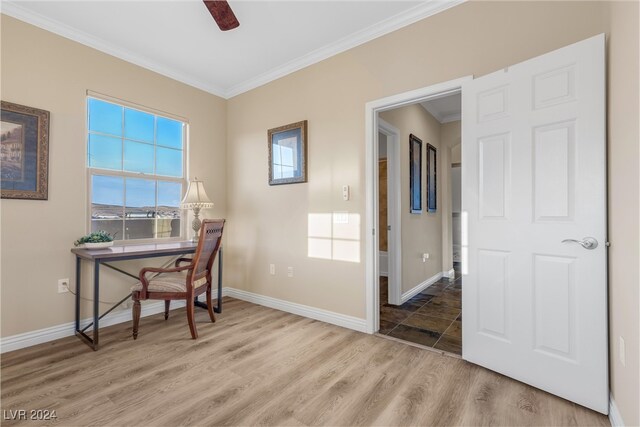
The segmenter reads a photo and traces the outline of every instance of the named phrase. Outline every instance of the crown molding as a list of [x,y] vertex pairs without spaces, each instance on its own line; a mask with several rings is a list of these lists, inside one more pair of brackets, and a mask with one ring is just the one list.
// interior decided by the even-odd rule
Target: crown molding
[[59,35],[123,60],[150,70],[170,78],[223,98],[228,99],[263,85],[372,40],[458,5],[468,0],[427,0],[417,6],[368,27],[357,32],[286,63],[267,72],[230,87],[226,89],[200,80],[192,76],[158,63],[148,58],[135,54],[96,37],[20,6],[15,0],[1,0],[1,13]]
[[1,13],[66,38],[141,67],[215,95],[225,98],[225,91],[221,88],[199,80],[189,75],[180,72],[142,56],[138,55],[116,46],[99,38],[78,30],[58,21],[34,12],[23,7],[13,0],[1,0]]
[[468,0],[426,0],[424,3],[384,20],[302,56],[274,69],[238,84],[231,86],[226,93],[226,98],[231,98],[280,78],[355,47],[404,27],[448,9],[463,3]]
[[461,120],[461,112],[443,115],[438,111],[433,108],[429,102],[423,102],[419,104],[432,116],[441,124],[445,124],[447,123]]
[[434,118],[440,123],[442,124],[443,123],[443,119],[440,114],[436,109],[432,107],[432,105],[427,102],[423,102],[419,104]]
[[461,113],[455,113],[451,114],[445,115],[442,117],[442,119],[441,123],[444,124],[456,121],[460,121],[461,119]]

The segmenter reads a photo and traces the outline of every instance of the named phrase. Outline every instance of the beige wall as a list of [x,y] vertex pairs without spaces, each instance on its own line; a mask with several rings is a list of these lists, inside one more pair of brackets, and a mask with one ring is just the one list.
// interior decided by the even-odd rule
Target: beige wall
[[[603,4],[594,2],[469,2],[355,48],[229,100],[228,105],[228,179],[229,225],[227,232],[235,238],[226,246],[228,285],[270,296],[362,318],[365,314],[364,227],[365,202],[364,197],[364,105],[369,101],[467,75],[482,75],[603,32]],[[266,129],[304,119],[309,120],[309,183],[271,187],[267,185]],[[349,211],[360,223],[356,236],[359,263],[308,257],[308,214],[330,215],[333,211]],[[352,197],[350,201],[341,201],[341,186],[345,184],[351,185]],[[293,266],[298,273],[292,278],[286,277],[286,266]],[[276,276],[269,276],[268,263],[277,263]]]
[[[402,293],[406,292],[442,271],[442,207],[443,195],[441,174],[440,123],[420,105],[416,104],[380,113],[380,118],[384,120],[399,130],[401,185],[401,226],[402,274],[401,289]],[[422,140],[422,178],[423,210],[421,214],[410,214],[409,171],[410,147],[409,141],[410,133]],[[436,212],[431,213],[426,210],[426,158],[427,144],[433,145],[437,151],[436,162],[437,180],[437,208]],[[430,258],[423,262],[422,253],[430,253]]]
[[[608,4],[606,19],[609,27],[608,48],[608,145],[609,199],[609,239],[611,243],[609,255],[610,353],[610,375],[612,395],[627,427],[640,425],[640,353],[639,285],[640,279],[639,224],[640,214],[638,198],[639,186],[639,118],[640,114],[639,107],[639,11],[638,2],[612,2]],[[621,364],[619,356],[619,336],[624,338],[626,345],[626,367]]]
[[[2,200],[1,224],[2,234],[1,308],[2,316],[1,335],[4,337],[74,321],[74,299],[71,293],[57,294],[57,279],[74,277],[74,260],[70,252],[73,241],[86,233],[87,203],[85,129],[85,98],[87,89],[106,94],[187,118],[190,122],[190,176],[196,175],[205,181],[207,192],[216,205],[206,216],[226,216],[226,166],[225,162],[226,102],[222,99],[6,16],[1,15],[1,78],[2,100],[34,107],[50,111],[49,197],[48,201]],[[132,280],[121,280],[116,273],[104,272],[101,301],[117,301],[127,293]],[[83,295],[92,295],[89,281],[84,280]],[[139,264],[128,267],[135,273],[139,268]],[[84,312],[87,318],[90,314],[88,303]]]
[[451,152],[451,162],[452,164],[457,163],[461,163],[461,144],[452,147]]

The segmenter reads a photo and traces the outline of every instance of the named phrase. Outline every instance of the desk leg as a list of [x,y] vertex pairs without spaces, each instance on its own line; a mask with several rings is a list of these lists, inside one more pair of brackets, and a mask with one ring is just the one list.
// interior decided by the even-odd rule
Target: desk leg
[[217,307],[213,308],[216,313],[222,313],[222,275],[223,261],[222,263],[223,255],[223,249],[220,245],[218,256],[218,292]]
[[75,329],[76,333],[80,331],[80,304],[81,298],[80,300],[81,284],[81,258],[76,256],[76,282],[75,280],[76,285],[75,304]]
[[100,295],[99,290],[99,281],[100,263],[97,259],[94,263],[94,289],[93,324],[93,344],[92,346],[93,350],[98,350],[99,342],[99,299]]
[[[218,313],[222,313],[222,253],[222,247],[220,247],[218,253],[218,290],[217,305],[213,308],[214,312]],[[197,296],[194,299],[194,306],[206,309],[208,308],[207,304],[197,300]]]

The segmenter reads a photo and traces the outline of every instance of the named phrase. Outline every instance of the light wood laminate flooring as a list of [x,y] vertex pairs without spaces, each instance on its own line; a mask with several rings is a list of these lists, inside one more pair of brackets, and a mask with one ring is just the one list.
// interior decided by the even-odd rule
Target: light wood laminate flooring
[[464,361],[387,339],[350,330],[226,297],[223,313],[215,324],[210,323],[204,310],[197,309],[198,340],[190,339],[184,308],[172,311],[168,322],[160,314],[141,319],[139,339],[132,341],[130,324],[115,325],[101,330],[101,349],[95,353],[74,336],[1,355],[1,404],[3,411],[41,409],[56,410],[56,422],[3,420],[2,425],[176,426],[181,425],[325,425],[338,426],[367,425],[538,425],[610,425],[605,416]]

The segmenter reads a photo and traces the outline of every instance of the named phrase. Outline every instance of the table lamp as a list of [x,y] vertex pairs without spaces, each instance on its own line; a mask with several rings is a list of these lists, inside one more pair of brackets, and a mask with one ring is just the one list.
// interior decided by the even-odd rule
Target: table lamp
[[195,234],[192,240],[195,242],[199,239],[199,230],[201,226],[201,221],[199,218],[200,209],[205,208],[210,208],[214,206],[206,194],[204,187],[203,181],[197,179],[197,177],[189,182],[188,188],[185,196],[181,202],[181,207],[184,209],[192,209],[194,214],[194,218],[192,222],[192,229],[194,230]]

